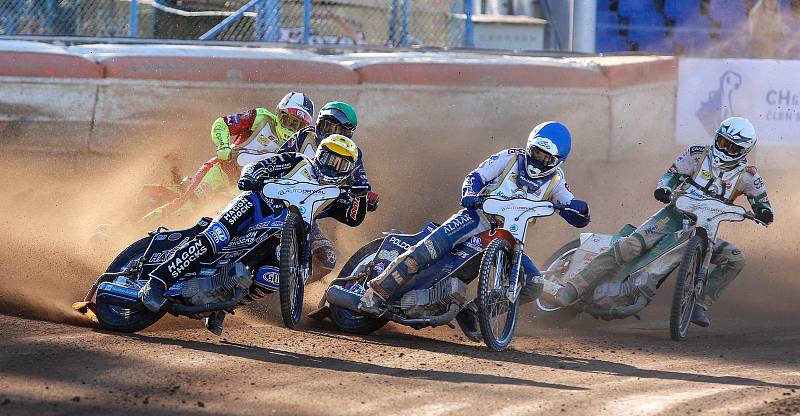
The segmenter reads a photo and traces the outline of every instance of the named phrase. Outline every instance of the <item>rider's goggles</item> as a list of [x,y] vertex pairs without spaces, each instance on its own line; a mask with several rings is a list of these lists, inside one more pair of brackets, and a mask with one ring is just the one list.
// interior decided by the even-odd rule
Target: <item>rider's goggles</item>
[[731,140],[721,134],[717,134],[715,141],[715,147],[727,155],[731,157],[737,157],[741,155],[745,148],[736,144]]
[[317,160],[325,175],[337,177],[346,175],[350,173],[356,164],[351,159],[327,150],[322,152],[318,157]]
[[323,118],[317,122],[317,130],[322,137],[326,137],[332,134],[340,134],[345,136],[351,139],[355,130],[339,123],[328,118]]
[[286,112],[281,112],[279,119],[279,123],[285,128],[293,132],[295,132],[309,125],[309,122],[298,116],[290,114]]
[[531,161],[535,161],[540,163],[541,165],[550,167],[555,166],[558,162],[558,157],[551,154],[537,147],[533,146],[529,149],[527,156]]

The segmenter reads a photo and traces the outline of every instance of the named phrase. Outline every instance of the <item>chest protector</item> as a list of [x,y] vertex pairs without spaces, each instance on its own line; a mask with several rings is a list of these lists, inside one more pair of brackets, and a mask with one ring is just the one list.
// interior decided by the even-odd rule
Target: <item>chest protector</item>
[[745,171],[744,166],[738,167],[729,171],[721,171],[713,167],[708,149],[706,149],[703,154],[694,171],[692,179],[696,185],[690,184],[686,190],[699,196],[705,195],[701,192],[697,191],[698,186],[704,190],[713,194],[730,203],[740,194],[737,191],[741,186],[743,175]]
[[561,181],[561,175],[557,172],[553,174],[542,178],[531,179],[518,172],[524,172],[524,157],[517,156],[508,163],[499,177],[489,182],[480,193],[482,195],[495,196],[503,198],[516,197],[524,197],[536,201],[544,201],[549,200],[553,190],[557,184]]
[[272,120],[268,118],[261,129],[254,133],[240,145],[240,148],[259,153],[257,154],[249,154],[242,151],[237,157],[237,164],[243,167],[248,164],[263,159],[269,154],[276,153],[280,148],[280,139],[273,126]]

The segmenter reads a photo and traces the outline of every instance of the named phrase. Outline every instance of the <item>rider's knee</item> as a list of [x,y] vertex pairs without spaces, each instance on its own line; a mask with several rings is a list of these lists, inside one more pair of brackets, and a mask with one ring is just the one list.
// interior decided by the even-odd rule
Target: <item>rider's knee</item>
[[627,263],[639,257],[643,251],[643,245],[635,233],[631,235],[621,239],[614,244],[615,256],[622,262]]
[[203,239],[208,246],[208,247],[212,249],[214,253],[218,252],[229,244],[231,236],[231,232],[225,226],[218,222],[214,221],[196,238]]
[[730,268],[740,271],[744,268],[746,264],[746,260],[744,255],[740,249],[732,245],[727,246],[722,253],[721,253]]

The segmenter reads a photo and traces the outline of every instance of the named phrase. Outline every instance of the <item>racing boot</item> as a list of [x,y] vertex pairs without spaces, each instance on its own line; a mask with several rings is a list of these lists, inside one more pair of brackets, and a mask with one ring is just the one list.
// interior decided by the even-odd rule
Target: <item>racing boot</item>
[[701,327],[710,327],[711,321],[708,317],[705,312],[706,312],[705,308],[698,304],[696,304],[693,309],[691,318],[691,322]]
[[220,336],[223,330],[223,321],[226,315],[225,311],[218,311],[213,313],[208,317],[205,318],[205,327],[211,332],[218,336]]
[[577,301],[579,296],[578,292],[574,286],[571,283],[567,283],[563,286],[556,292],[555,299],[556,302],[559,306],[564,307],[571,305]]
[[482,342],[482,335],[480,331],[477,313],[477,309],[474,300],[466,304],[462,310],[456,315],[456,320],[461,330],[468,339],[474,342]]
[[541,282],[541,277],[538,276],[534,278],[527,281],[520,292],[518,299],[520,306],[531,302],[538,298],[541,294],[543,290],[544,285],[542,281]]
[[375,317],[381,317],[386,311],[386,300],[381,297],[372,287],[369,287],[364,294],[361,299],[358,306],[359,309],[366,314]]
[[145,307],[149,310],[155,313],[160,311],[166,301],[166,297],[163,295],[166,289],[164,285],[160,280],[151,277],[147,283],[142,288],[139,293],[139,298]]
[[320,279],[329,273],[335,268],[337,259],[335,247],[331,241],[322,232],[315,222],[312,229],[311,245],[312,257],[314,263],[312,268],[313,272],[311,277],[311,281],[315,281]]

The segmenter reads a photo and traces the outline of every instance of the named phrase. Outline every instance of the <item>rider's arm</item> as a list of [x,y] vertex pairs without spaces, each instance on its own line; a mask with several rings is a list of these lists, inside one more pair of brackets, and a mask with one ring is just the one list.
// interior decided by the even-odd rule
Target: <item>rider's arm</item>
[[586,226],[590,223],[590,218],[588,205],[585,201],[576,199],[570,189],[563,175],[563,171],[559,170],[560,176],[559,181],[554,187],[551,196],[550,201],[556,204],[560,204],[569,205],[571,209],[581,212],[579,213],[563,210],[559,211],[559,215],[567,221],[568,223],[577,228],[582,228]]
[[321,217],[331,217],[342,223],[352,227],[360,225],[366,216],[367,208],[367,196],[357,197],[346,195],[334,201],[331,205]]
[[696,145],[691,146],[678,157],[660,179],[656,188],[667,188],[673,191],[680,182],[693,175],[697,165],[705,150],[705,146]]
[[231,136],[247,136],[251,135],[253,126],[263,122],[269,113],[265,108],[256,108],[244,112],[232,114],[217,118],[212,125],[211,134],[211,138],[218,150],[218,157],[223,160],[229,159],[231,145],[236,144],[236,140],[231,140]]
[[766,185],[754,166],[749,166],[744,174],[742,191],[746,196],[754,213],[763,221],[769,223],[774,220],[774,212],[767,195]]
[[494,154],[481,163],[478,167],[469,173],[466,177],[462,186],[462,196],[469,196],[478,195],[486,184],[500,176],[509,162],[515,155],[517,151],[521,151],[521,149],[507,149]]
[[241,179],[248,179],[254,181],[261,179],[276,178],[280,178],[284,176],[293,169],[298,164],[305,160],[302,155],[295,153],[284,153],[277,154],[249,164],[244,167],[242,171]]

